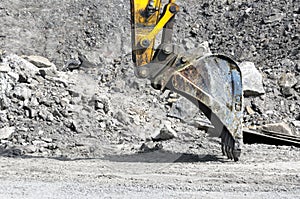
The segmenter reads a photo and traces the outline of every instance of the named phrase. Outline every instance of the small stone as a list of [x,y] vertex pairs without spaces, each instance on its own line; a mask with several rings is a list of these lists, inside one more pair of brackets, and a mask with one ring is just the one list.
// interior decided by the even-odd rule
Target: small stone
[[172,105],[171,109],[168,114],[169,117],[172,117],[180,119],[183,121],[187,122],[193,119],[193,118],[199,111],[199,109],[191,102],[187,99],[183,97],[181,97]]
[[300,121],[293,121],[292,123],[295,127],[300,128]]
[[196,120],[191,120],[193,121],[188,123],[190,124],[198,129],[204,130],[208,130],[210,128],[214,128],[214,127],[208,119],[207,120],[201,119],[200,118]]
[[159,141],[172,139],[176,137],[177,137],[177,133],[176,132],[170,125],[166,124],[165,124],[163,128],[159,131],[159,133],[153,136],[152,139],[154,141]]
[[296,71],[300,72],[300,60],[298,60],[294,63],[296,63]]
[[294,95],[294,90],[290,87],[282,87],[281,90],[282,95],[286,97],[289,97]]
[[47,147],[48,145],[45,141],[39,140],[36,140],[32,141],[32,144],[35,146]]
[[36,56],[32,55],[30,56],[23,56],[24,60],[25,59],[34,65],[39,68],[50,68],[50,67],[54,68],[56,66],[46,58],[41,56]]
[[13,72],[8,72],[9,77],[13,79],[14,82],[15,80],[15,82],[19,80],[19,76],[21,76],[17,73]]
[[297,109],[296,108],[295,104],[291,104],[290,107],[290,111],[293,112]]
[[282,87],[287,88],[291,88],[297,84],[297,80],[295,76],[295,74],[291,73],[283,73],[278,82],[279,86]]
[[24,147],[24,149],[26,153],[33,153],[37,151],[37,147],[33,145],[28,145]]
[[53,141],[52,138],[50,138],[42,137],[41,140],[47,142],[47,143],[51,143]]
[[289,135],[293,135],[293,133],[291,129],[288,125],[289,124],[287,124],[283,122],[279,123],[269,124],[267,124],[262,127],[263,129],[267,131],[271,131],[275,132],[282,133]]
[[155,143],[151,141],[149,142],[143,143],[140,148],[140,152],[150,152],[162,149],[163,147],[164,146],[160,143]]
[[246,110],[249,115],[252,115],[256,112],[250,107],[252,106],[246,106]]
[[244,96],[256,96],[264,94],[265,92],[262,82],[262,77],[261,73],[257,70],[253,62],[242,62],[240,65],[241,72],[242,74],[243,88]]
[[130,124],[130,120],[127,114],[120,110],[115,114],[114,118],[115,117],[120,123],[122,123],[126,125]]
[[95,101],[95,110],[102,109],[104,109],[104,104],[103,103],[99,101]]
[[8,139],[15,131],[15,127],[3,127],[5,128],[1,128],[0,131],[0,139]]
[[285,17],[286,17],[286,14],[284,13],[275,13],[273,14],[272,14],[267,17],[263,20],[266,24],[275,22],[280,21]]
[[31,98],[32,93],[31,89],[30,89],[26,86],[22,84],[20,84],[16,86],[12,92],[12,95],[16,98],[23,101],[25,100],[29,100],[30,96]]
[[6,64],[0,63],[0,72],[5,73],[11,72],[11,68]]
[[184,44],[186,49],[189,50],[195,48],[195,44],[198,43],[194,41],[190,38],[186,38],[183,40],[183,44]]
[[177,102],[178,99],[176,98],[170,98],[166,101],[169,103],[173,103]]
[[81,63],[81,65],[80,66],[84,68],[94,67],[100,65],[101,63],[100,56],[98,52],[94,51],[87,51],[81,50],[78,54],[79,59]]

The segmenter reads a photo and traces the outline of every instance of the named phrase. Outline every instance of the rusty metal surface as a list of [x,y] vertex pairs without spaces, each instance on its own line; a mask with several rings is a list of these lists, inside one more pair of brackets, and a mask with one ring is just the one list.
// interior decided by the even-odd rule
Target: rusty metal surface
[[228,57],[221,55],[209,55],[196,60],[175,72],[167,85],[168,88],[177,92],[185,97],[195,104],[205,114],[215,127],[213,132],[210,133],[216,136],[221,137],[223,145],[222,148],[229,158],[235,159],[236,153],[240,153],[240,149],[239,145],[242,138],[242,88],[241,73],[236,63]]
[[241,137],[241,121],[242,113],[241,109],[242,103],[242,89],[241,74],[237,65],[230,58],[220,55],[210,55],[196,60],[191,64],[176,72],[172,79],[172,83],[176,89],[189,95],[197,100],[196,104],[201,110],[204,109],[204,112],[209,119],[214,123],[219,123],[214,121],[213,120],[212,113],[218,116],[223,125],[227,128],[234,137]]

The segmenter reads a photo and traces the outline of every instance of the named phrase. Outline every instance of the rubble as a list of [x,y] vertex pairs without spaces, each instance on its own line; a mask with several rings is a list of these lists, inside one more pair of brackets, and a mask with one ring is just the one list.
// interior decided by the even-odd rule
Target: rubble
[[[67,6],[70,0],[50,2],[43,0],[37,3],[30,0],[25,2],[5,1],[1,4],[5,11],[1,17],[4,24],[0,27],[1,37],[0,48],[0,113],[1,129],[12,125],[16,129],[0,143],[0,147],[5,149],[13,148],[16,154],[29,153],[33,155],[53,156],[96,157],[111,150],[103,152],[105,144],[136,144],[140,146],[142,142],[150,140],[157,135],[167,139],[163,143],[185,140],[187,135],[196,140],[202,139],[197,128],[206,129],[211,127],[209,121],[196,119],[201,114],[197,108],[186,99],[174,95],[167,91],[163,94],[153,90],[148,81],[137,79],[134,75],[134,68],[131,58],[130,24],[127,16],[131,6],[115,0],[89,3],[80,0]],[[297,5],[278,1],[251,2],[231,1],[227,4],[222,1],[205,1],[201,3],[192,0],[179,2],[184,11],[179,12],[175,26],[174,43],[191,51],[231,55],[242,67],[245,100],[250,102],[245,106],[244,117],[245,125],[259,128],[265,124],[284,122],[295,129],[298,124],[295,120],[300,111],[299,99],[300,85],[299,76],[299,46],[297,42],[299,26],[297,11],[293,11]],[[274,130],[290,132],[286,125],[278,125]],[[40,4],[56,11],[50,13],[38,8]],[[20,12],[24,6],[37,8],[26,12]],[[200,145],[205,146],[209,141],[204,137]],[[163,126],[164,121],[172,121],[172,125]],[[90,150],[88,146],[96,146],[96,150]],[[198,13],[200,17],[193,17],[193,13]],[[174,148],[182,147],[177,143]],[[299,81],[294,85],[295,78]]]

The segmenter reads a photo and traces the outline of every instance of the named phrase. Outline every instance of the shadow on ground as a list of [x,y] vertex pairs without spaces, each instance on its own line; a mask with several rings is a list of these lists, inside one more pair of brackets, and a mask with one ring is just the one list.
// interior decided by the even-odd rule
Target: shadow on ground
[[74,158],[62,157],[52,157],[38,156],[26,155],[22,154],[20,150],[16,149],[4,149],[6,150],[0,149],[0,156],[14,158],[46,158],[64,161],[88,160],[94,159],[105,160],[113,162],[130,162],[153,163],[172,163],[205,162],[226,162],[226,160],[215,155],[199,154],[180,153],[176,153],[169,151],[163,150],[159,150],[148,152],[139,152],[131,154],[124,154],[108,155],[100,157],[91,158],[87,157]]
[[148,152],[138,153],[126,155],[114,155],[106,156],[102,159],[108,160],[114,162],[133,162],[154,163],[176,163],[193,162],[206,162],[215,161],[222,162],[225,160],[214,155],[201,154],[197,155],[198,154],[180,153],[174,153],[169,151],[159,150],[158,151]]

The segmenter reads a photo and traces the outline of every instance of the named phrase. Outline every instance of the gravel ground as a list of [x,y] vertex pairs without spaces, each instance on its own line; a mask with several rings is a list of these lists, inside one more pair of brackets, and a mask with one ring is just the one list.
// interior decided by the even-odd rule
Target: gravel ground
[[173,159],[174,154],[165,152],[152,152],[138,156],[117,156],[100,159],[85,159],[64,161],[55,159],[39,158],[0,158],[1,176],[0,194],[1,198],[154,198],[254,198],[298,198],[300,193],[299,162],[300,164],[299,149],[286,147],[281,149],[264,145],[258,145],[255,152],[252,146],[246,146],[248,153],[243,154],[243,159],[237,164],[217,156],[218,160],[210,157],[184,154],[174,162],[168,160]]

